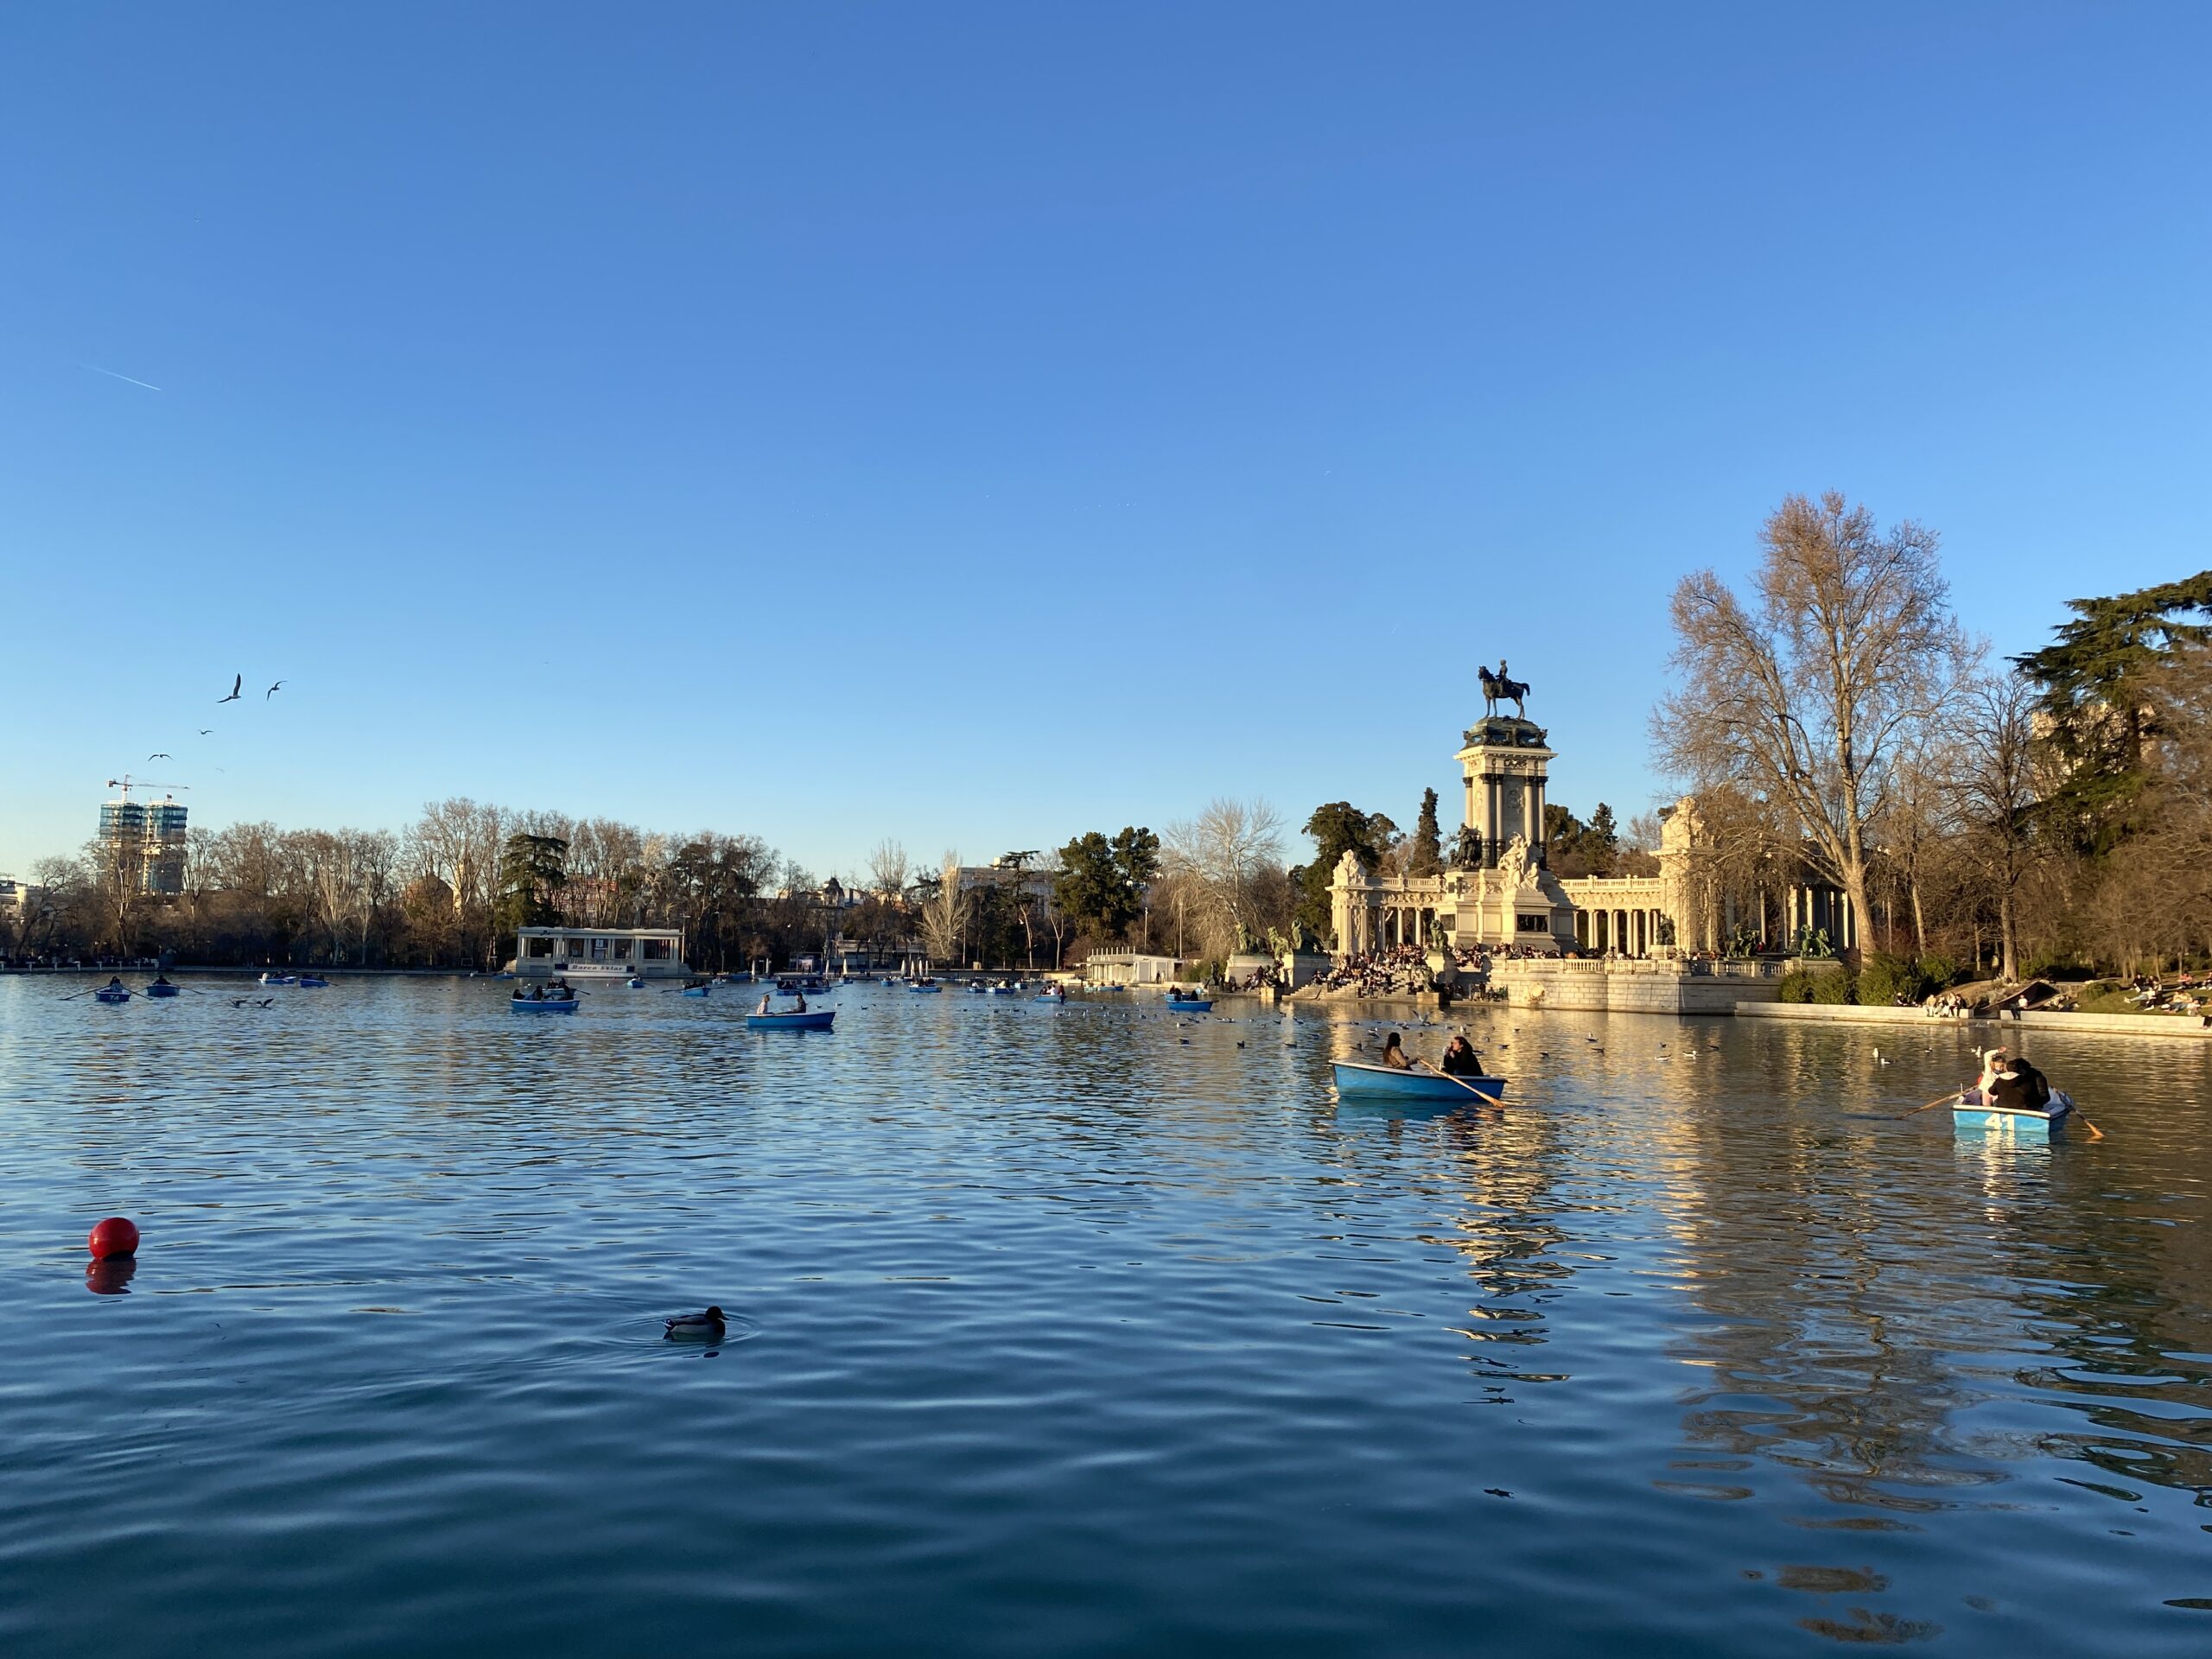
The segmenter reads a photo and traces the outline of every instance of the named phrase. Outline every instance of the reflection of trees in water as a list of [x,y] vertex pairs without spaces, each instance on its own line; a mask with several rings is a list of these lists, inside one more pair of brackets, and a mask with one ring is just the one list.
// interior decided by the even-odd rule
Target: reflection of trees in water
[[[1681,1283],[1709,1319],[1674,1344],[1671,1357],[1713,1372],[1713,1382],[1688,1393],[1683,1431],[1691,1442],[1787,1467],[1831,1502],[1910,1512],[1949,1506],[1949,1490],[2005,1478],[1967,1452],[1949,1427],[1950,1414],[1974,1399],[1947,1356],[1958,1348],[1983,1346],[2012,1320],[2007,1306],[1974,1287],[1974,1276],[2001,1269],[1998,1256],[1960,1236],[1943,1193],[1898,1181],[1878,1136],[1859,1124],[1801,1130],[1785,1122],[1734,1126],[1710,1113],[1686,1119],[1698,1170],[1675,1222]],[[1876,1091],[1870,1063],[1847,1048],[1825,1056],[1826,1093],[1865,1098]],[[1789,1099],[1812,1058],[1786,1039],[1766,1052],[1775,1098]]]
[[2077,1484],[2133,1504],[2146,1485],[2193,1492],[2200,1507],[2212,1508],[2212,1236],[2197,1204],[2176,1205],[2171,1179],[2143,1138],[2114,1159],[2125,1166],[2089,1171],[2069,1162],[2075,1148],[1962,1149],[1961,1154],[1994,1190],[2033,1171],[2032,1205],[1996,1205],[1991,1211],[2020,1265],[2019,1317],[2050,1357],[2013,1371],[2019,1385],[2063,1397],[2088,1427],[2039,1434],[2032,1446],[2045,1454],[2083,1462],[2113,1478],[2113,1484],[2084,1478]]
[[[2022,1457],[2046,1454],[2087,1461],[2132,1486],[2149,1482],[2212,1494],[2212,1425],[2206,1421],[2208,1367],[2170,1357],[2206,1352],[2208,1232],[2198,1215],[2178,1216],[2169,1198],[2198,1135],[2143,1134],[2117,1159],[2077,1147],[1996,1147],[1965,1141],[1931,1165],[1927,1141],[1852,1122],[1730,1126],[1709,1112],[1690,1117],[1698,1172],[1678,1222],[1684,1287],[1713,1322],[1675,1344],[1673,1357],[1716,1374],[1684,1400],[1689,1440],[1790,1469],[1830,1501],[1904,1512],[1949,1506],[1959,1488],[2002,1482]],[[1773,1094],[1785,1100],[1808,1074],[1821,1074],[1826,1099],[1878,1097],[1866,1047],[1795,1032],[1763,1051]],[[1957,1414],[1987,1395],[2032,1389],[2070,1396],[2093,1428],[2028,1437],[1981,1433]],[[2058,1363],[2022,1366],[2021,1356],[2046,1349]]]

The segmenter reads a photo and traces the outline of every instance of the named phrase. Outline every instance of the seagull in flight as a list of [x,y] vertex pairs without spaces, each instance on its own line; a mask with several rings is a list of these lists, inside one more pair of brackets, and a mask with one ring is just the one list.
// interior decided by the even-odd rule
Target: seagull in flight
[[166,752],[158,752],[149,755],[148,761],[174,758]]
[[284,682],[281,679],[270,687],[264,695],[264,701],[274,696],[275,691],[282,688]]
[[239,700],[242,685],[242,673],[234,676],[234,683],[232,693],[226,697],[219,700],[219,704],[228,702]]
[[206,735],[208,734],[213,734],[214,728],[199,728],[199,734]]

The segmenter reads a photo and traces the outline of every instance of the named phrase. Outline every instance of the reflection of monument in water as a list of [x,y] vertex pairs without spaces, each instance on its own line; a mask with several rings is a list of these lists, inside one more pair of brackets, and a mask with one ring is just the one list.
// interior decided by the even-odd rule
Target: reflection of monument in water
[[[1365,954],[1409,944],[1497,952],[1514,949],[1556,960],[1510,963],[1504,977],[1531,980],[1515,998],[1561,1007],[1630,1007],[1660,1011],[1725,1011],[1746,996],[1770,1001],[1775,974],[1767,963],[1686,960],[1695,952],[1718,952],[1739,923],[1734,897],[1717,877],[1711,842],[1693,798],[1666,810],[1656,875],[1559,877],[1551,871],[1545,817],[1549,764],[1556,756],[1546,731],[1524,715],[1529,685],[1506,678],[1503,662],[1497,674],[1481,669],[1487,712],[1465,731],[1455,759],[1462,772],[1463,830],[1458,842],[1460,865],[1428,876],[1392,875],[1368,869],[1355,852],[1342,855],[1330,887],[1335,950],[1340,955]],[[1822,929],[1841,944],[1855,938],[1841,894],[1816,883],[1802,881],[1789,889],[1787,924]],[[1636,958],[1633,963],[1558,959],[1579,957]],[[1515,715],[1497,713],[1500,699],[1515,702]]]

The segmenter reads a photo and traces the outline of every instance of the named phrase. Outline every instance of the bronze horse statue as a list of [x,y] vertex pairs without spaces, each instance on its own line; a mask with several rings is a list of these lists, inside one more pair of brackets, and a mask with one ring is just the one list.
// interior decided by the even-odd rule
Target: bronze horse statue
[[1517,718],[1526,719],[1525,699],[1530,689],[1528,683],[1513,680],[1507,676],[1507,663],[1503,658],[1495,676],[1485,665],[1478,669],[1484,700],[1486,716],[1495,715],[1500,700],[1511,700],[1516,703]]

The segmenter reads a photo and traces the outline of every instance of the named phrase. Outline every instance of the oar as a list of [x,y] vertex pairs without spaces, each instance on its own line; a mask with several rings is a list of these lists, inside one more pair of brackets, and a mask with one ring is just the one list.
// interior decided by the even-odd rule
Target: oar
[[1466,1083],[1462,1078],[1445,1072],[1424,1061],[1416,1060],[1413,1063],[1422,1071],[1452,1082],[1479,1099],[1490,1103],[1496,1103],[1494,1097],[1484,1094]]
[[1945,1095],[1922,1106],[1903,1114],[1887,1115],[1891,1121],[1899,1121],[1956,1101],[1962,1093],[1962,1090],[1954,1090]]

